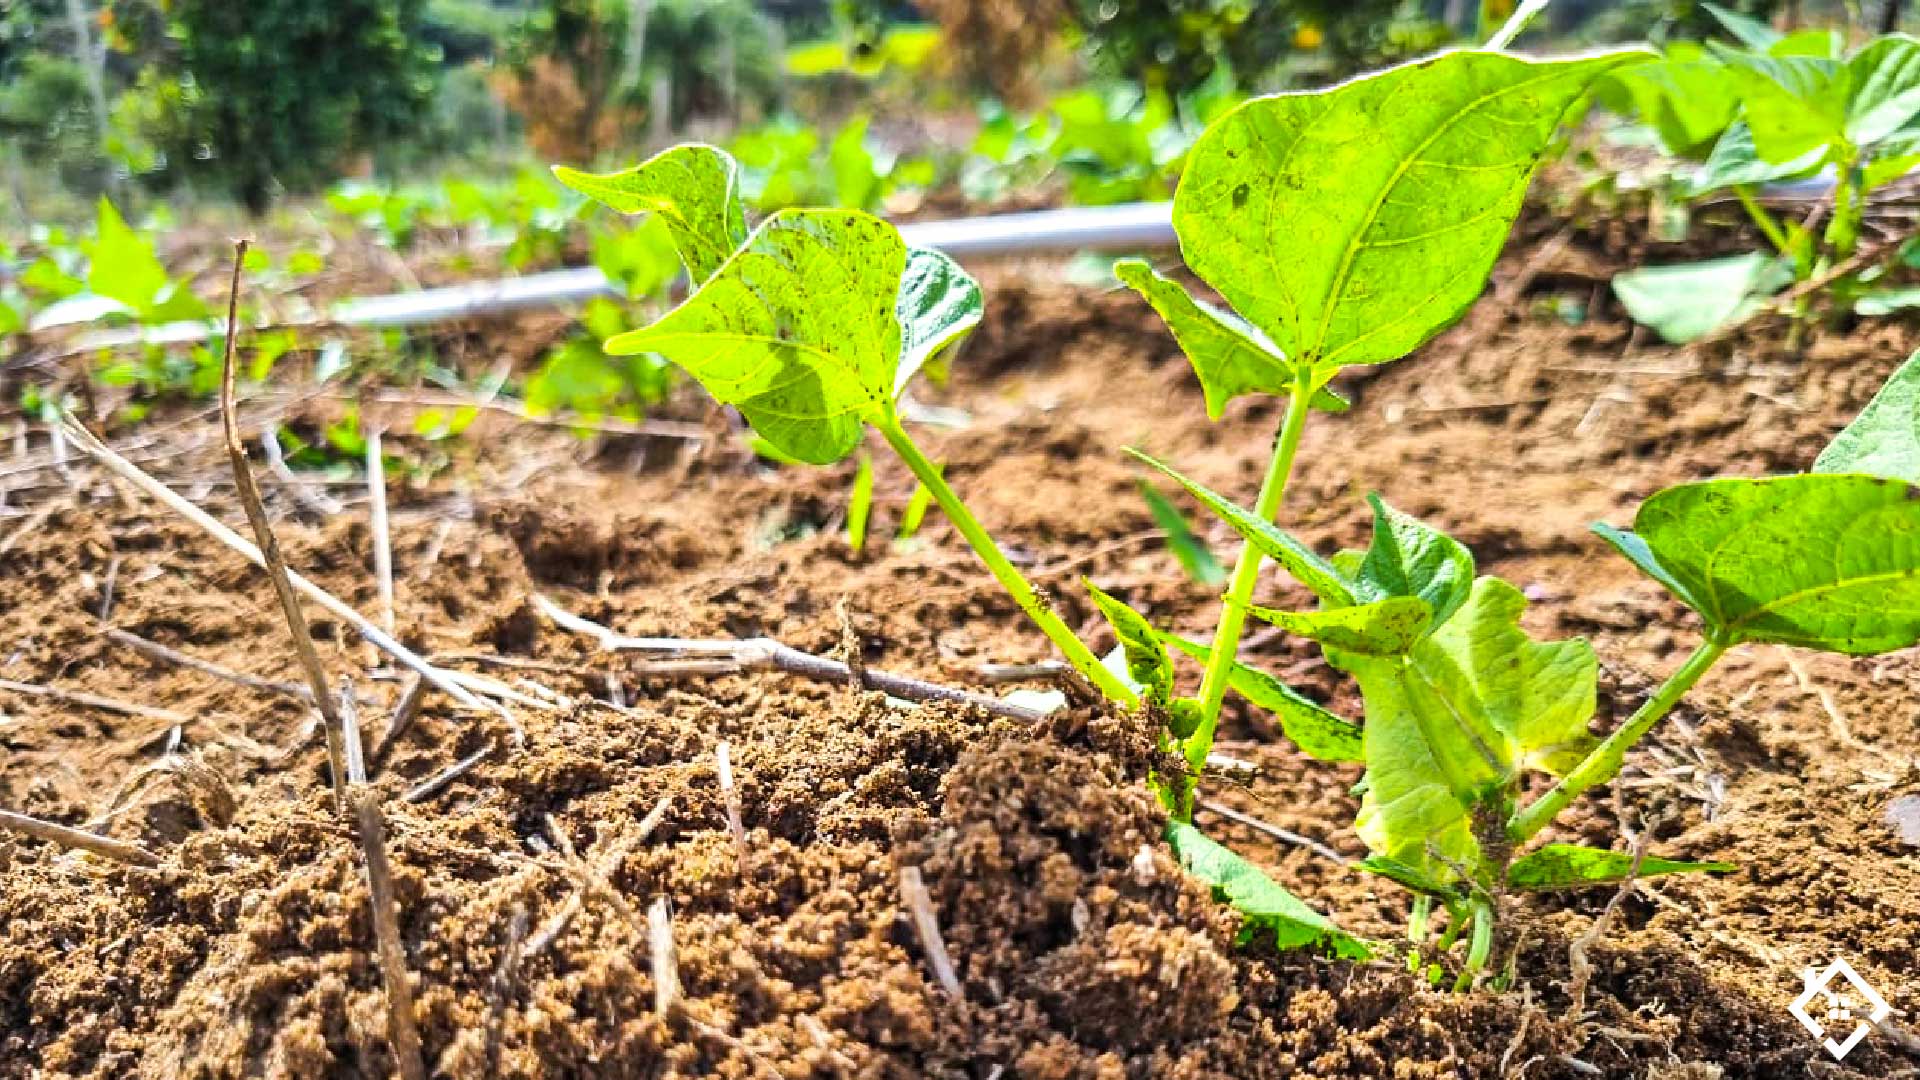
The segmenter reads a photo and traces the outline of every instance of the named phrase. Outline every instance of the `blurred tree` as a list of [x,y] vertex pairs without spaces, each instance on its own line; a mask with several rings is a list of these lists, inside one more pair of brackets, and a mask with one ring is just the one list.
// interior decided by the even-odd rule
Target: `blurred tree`
[[152,33],[153,24],[121,19],[128,45],[147,61],[127,112],[161,156],[156,180],[209,182],[224,187],[255,212],[263,210],[278,190],[307,191],[326,184],[349,166],[351,160],[415,129],[427,114],[439,75],[439,55],[422,37],[422,0],[121,0],[138,5],[157,2],[163,36]]
[[918,6],[940,25],[943,36],[942,57],[949,68],[973,86],[986,88],[1004,100],[1020,102],[1030,98],[1041,60],[1067,22],[1068,8],[1066,0],[918,0]]

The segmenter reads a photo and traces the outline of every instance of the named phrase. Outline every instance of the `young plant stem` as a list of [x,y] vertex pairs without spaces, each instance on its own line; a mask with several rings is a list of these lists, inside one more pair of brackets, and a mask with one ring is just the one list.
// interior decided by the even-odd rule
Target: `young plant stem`
[[1053,642],[1073,668],[1111,700],[1129,708],[1137,702],[1134,693],[1081,642],[999,549],[989,534],[943,478],[940,469],[925,456],[896,420],[877,424],[887,442],[934,499],[988,569],[1034,623]]
[[[1171,809],[1177,820],[1191,821],[1195,779],[1203,770],[1212,745],[1251,598],[1263,561],[1263,553],[1251,543],[1243,543],[1231,576],[1225,602],[1203,676],[1198,725],[1183,747],[1191,775],[1174,781],[1178,785]],[[1264,520],[1274,520],[1282,503],[1311,404],[1312,392],[1303,373],[1293,389],[1272,458],[1255,503],[1254,513]]]
[[1832,216],[1824,237],[1829,256],[1833,261],[1843,260],[1852,255],[1857,245],[1862,214],[1859,186],[1859,153],[1851,150],[1838,162]]
[[1709,637],[1687,659],[1623,725],[1593,750],[1548,792],[1510,817],[1506,838],[1515,846],[1525,843],[1547,825],[1576,798],[1595,785],[1611,780],[1622,768],[1626,752],[1646,735],[1723,655],[1730,644]]
[[1755,199],[1750,185],[1740,184],[1733,187],[1735,194],[1754,223],[1780,255],[1793,256],[1792,246],[1786,234],[1776,219]]
[[1495,926],[1493,906],[1488,900],[1476,898],[1472,906],[1472,934],[1467,958],[1453,988],[1456,993],[1470,989],[1477,975],[1485,968],[1492,949]]

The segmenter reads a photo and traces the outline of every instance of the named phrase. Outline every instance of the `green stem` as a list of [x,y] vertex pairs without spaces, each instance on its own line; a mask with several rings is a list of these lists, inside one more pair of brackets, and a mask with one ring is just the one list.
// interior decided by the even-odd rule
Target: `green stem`
[[1516,846],[1531,839],[1575,799],[1593,786],[1611,780],[1622,768],[1627,751],[1646,735],[1724,654],[1729,645],[1709,637],[1687,659],[1625,723],[1584,758],[1547,793],[1512,816],[1507,827],[1507,839]]
[[1042,632],[1052,641],[1071,665],[1107,697],[1128,708],[1136,704],[1136,696],[1070,630],[999,549],[989,534],[943,478],[940,469],[927,459],[896,421],[876,424],[890,446],[925,487],[991,573]]
[[[1172,808],[1176,820],[1191,819],[1194,784],[1210,753],[1244,624],[1263,560],[1263,553],[1251,543],[1243,543],[1232,575],[1202,681],[1198,725],[1183,747],[1191,775],[1177,782],[1181,785]],[[1296,381],[1270,463],[1255,503],[1254,513],[1263,520],[1273,520],[1281,506],[1311,405],[1311,376],[1303,372]]]
[[1828,255],[1836,262],[1851,257],[1857,245],[1862,213],[1859,186],[1859,155],[1857,151],[1849,151],[1836,163],[1837,173],[1832,216],[1824,237]]
[[1456,993],[1465,991],[1471,988],[1477,975],[1484,969],[1491,952],[1495,927],[1493,905],[1484,898],[1476,898],[1473,902],[1472,935],[1467,958],[1453,988]]
[[1754,198],[1750,185],[1739,184],[1733,187],[1734,192],[1755,224],[1780,254],[1792,257],[1794,253],[1790,242],[1785,232],[1774,217]]

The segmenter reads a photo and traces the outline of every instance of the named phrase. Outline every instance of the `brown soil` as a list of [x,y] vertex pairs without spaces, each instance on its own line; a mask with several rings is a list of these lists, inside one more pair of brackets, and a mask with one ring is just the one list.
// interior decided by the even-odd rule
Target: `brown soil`
[[[1526,905],[1519,987],[1509,993],[1437,994],[1391,963],[1356,965],[1235,946],[1236,918],[1178,872],[1156,839],[1164,820],[1143,784],[1151,738],[1135,721],[1079,711],[1032,726],[771,675],[661,681],[534,614],[534,592],[629,635],[772,636],[812,652],[837,648],[846,597],[870,667],[977,686],[981,662],[1037,660],[1046,648],[944,524],[853,558],[837,521],[852,468],[774,471],[733,454],[486,426],[432,477],[396,477],[394,528],[402,637],[426,651],[537,662],[536,669],[448,663],[565,694],[565,707],[515,710],[526,739],[418,805],[400,793],[506,731],[434,697],[379,775],[428,1064],[447,1075],[1014,1077],[1890,1076],[1915,1072],[1920,1043],[1895,1025],[1835,1066],[1786,1012],[1804,968],[1844,956],[1912,1022],[1920,991],[1920,856],[1884,819],[1890,801],[1920,790],[1911,655],[1859,662],[1751,648],[1723,664],[1639,753],[1623,781],[1581,803],[1563,836],[1609,846],[1624,828],[1653,830],[1659,853],[1739,862],[1726,878],[1660,879],[1626,899],[1596,946],[1585,1015],[1569,1015],[1570,951],[1609,897],[1556,898]],[[176,754],[206,767],[136,776],[167,750],[172,724],[0,691],[0,805],[145,844],[163,858],[148,872],[0,833],[0,1076],[386,1076],[393,1068],[358,847],[327,797],[322,752],[300,705],[143,657],[101,636],[103,594],[112,626],[265,679],[299,678],[262,578],[159,509],[80,468],[73,491],[0,523],[0,676],[184,712]],[[1586,533],[1665,484],[1716,474],[1799,469],[1916,343],[1913,329],[1889,323],[1817,340],[1803,360],[1781,354],[1769,328],[1695,356],[1641,342],[1603,303],[1579,326],[1557,321],[1550,300],[1597,301],[1619,242],[1580,233],[1563,248],[1543,222],[1500,268],[1495,297],[1417,357],[1355,382],[1355,410],[1310,429],[1285,522],[1323,546],[1362,540],[1367,489],[1452,531],[1533,597],[1532,630],[1592,637],[1605,663],[1600,724],[1622,717],[1695,640],[1684,612]],[[1211,424],[1179,354],[1130,295],[1069,289],[1006,270],[990,278],[991,316],[939,400],[971,412],[972,426],[926,439],[978,513],[1091,639],[1105,634],[1074,579],[1083,573],[1169,625],[1204,633],[1216,590],[1187,581],[1155,535],[1122,445],[1142,446],[1230,493],[1252,491],[1278,410],[1245,400]],[[1211,784],[1221,802],[1354,855],[1352,770],[1316,765],[1283,746],[1266,720],[1234,706],[1222,749],[1259,766],[1251,781]],[[1200,823],[1359,933],[1389,938],[1405,923],[1405,896],[1316,852],[1203,812]],[[365,612],[376,606],[363,508],[318,522],[271,483],[293,563]],[[361,710],[377,732],[399,685],[343,627],[318,623],[324,659],[378,704]],[[964,993],[943,994],[900,901],[900,868],[923,873]],[[1301,645],[1258,634],[1249,654],[1352,714],[1356,696]],[[657,1016],[644,910],[669,899],[685,1007]],[[879,454],[876,538],[889,535],[912,486],[903,469]],[[718,741],[730,743],[747,836],[736,850],[713,766]],[[166,476],[238,520],[216,469],[174,465]],[[586,892],[553,849],[563,835],[625,902]],[[664,822],[633,845],[637,822],[664,797]]]

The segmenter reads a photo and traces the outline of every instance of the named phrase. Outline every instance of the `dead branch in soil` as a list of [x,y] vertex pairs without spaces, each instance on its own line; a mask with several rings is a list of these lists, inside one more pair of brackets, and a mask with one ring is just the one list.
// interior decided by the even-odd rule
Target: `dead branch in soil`
[[221,413],[225,442],[242,506],[255,535],[262,561],[288,627],[297,658],[310,687],[313,704],[322,716],[337,809],[345,809],[347,777],[342,721],[289,572],[256,485],[239,430],[236,406],[236,340],[238,329],[238,295],[247,240],[235,240],[220,395]]
[[[594,622],[566,611],[537,593],[532,597],[536,607],[562,628],[596,638],[603,650],[663,653],[676,658],[641,662],[632,672],[639,677],[666,678],[704,677],[762,672],[777,672],[839,685],[852,685],[856,675],[844,662],[799,651],[770,638],[723,639],[638,638],[619,635]],[[874,669],[866,669],[866,686],[895,698],[914,702],[943,701],[971,706],[991,714],[1031,722],[1045,717],[1040,711],[979,694]]]
[[[609,877],[624,859],[645,842],[664,819],[672,804],[671,796],[663,796],[642,820],[634,833],[621,839],[594,863],[593,871],[603,878]],[[543,925],[535,935],[527,939],[522,951],[522,961],[537,955],[549,947],[567,927],[580,909],[586,889],[577,885],[559,911]]]
[[377,791],[369,784],[350,679],[343,687],[336,713],[341,723],[349,789],[368,882],[379,963],[388,1009],[388,1037],[402,1080],[424,1080],[428,1075],[424,1066],[404,948],[397,913],[398,906],[386,848],[385,825]]
[[[185,668],[256,691],[290,697],[309,703],[313,700],[311,688],[302,685],[272,681],[229,669],[117,628],[108,628],[104,634],[110,641],[138,652],[152,660]],[[371,699],[362,698],[358,704],[372,704]]]
[[[257,546],[108,447],[70,416],[62,420],[62,429],[91,457],[256,566],[265,567],[264,557]],[[383,631],[370,620],[293,570],[286,573],[295,590],[350,626],[401,665],[413,671],[469,709],[501,716],[517,734],[520,730],[512,714],[499,705],[486,703],[446,677],[443,673]]]
[[0,827],[67,848],[78,849],[143,868],[160,866],[159,856],[137,845],[5,810],[0,810]]
[[959,1000],[965,996],[946,948],[929,892],[917,866],[902,866],[899,874],[902,897],[911,921],[937,981],[949,996]]
[[494,753],[497,748],[493,742],[489,741],[479,749],[455,762],[404,793],[401,800],[410,803],[420,803],[438,794]]
[[741,801],[734,780],[730,757],[730,746],[726,740],[721,740],[715,747],[716,772],[723,799],[729,832],[733,840],[742,873],[746,871],[748,860],[748,848],[746,834],[743,823]]
[[370,530],[372,534],[373,556],[382,627],[390,636],[396,632],[395,598],[392,554],[383,450],[383,432],[378,426],[370,426],[365,430],[367,484],[370,500]]
[[25,696],[40,697],[68,704],[105,711],[142,719],[154,720],[172,726],[181,727],[194,723],[197,717],[168,709],[135,703],[79,691],[66,690],[46,685],[0,679],[0,689]]
[[416,674],[409,680],[395,706],[386,730],[376,744],[369,759],[371,773],[377,775],[399,739],[412,725],[420,713],[424,698],[426,686],[425,680]]
[[1200,808],[1256,830],[1281,841],[1300,847],[1333,861],[1344,867],[1351,866],[1353,861],[1322,842],[1246,814],[1224,804],[1209,800],[1202,800],[1199,804]]
[[682,990],[672,929],[671,912],[668,898],[663,895],[655,898],[649,907],[647,916],[650,963],[655,992],[655,1013],[662,1017],[667,1016],[680,1001]]

